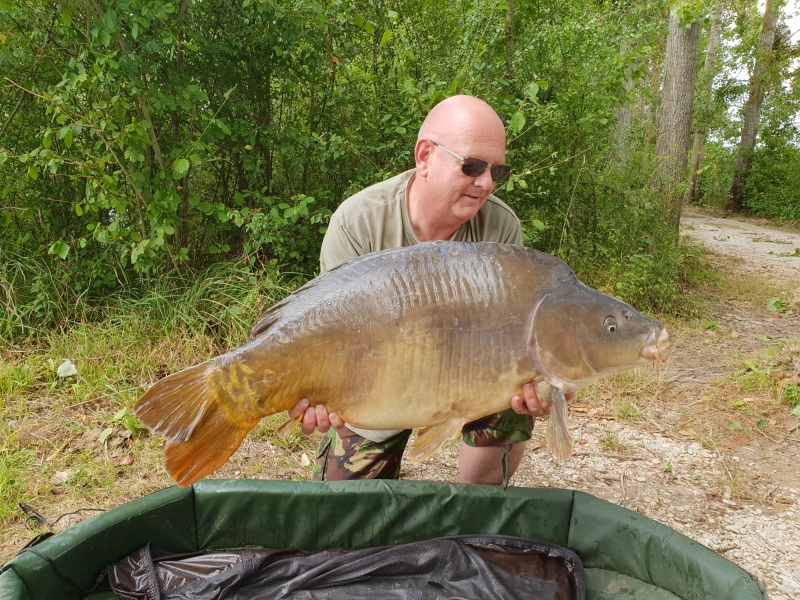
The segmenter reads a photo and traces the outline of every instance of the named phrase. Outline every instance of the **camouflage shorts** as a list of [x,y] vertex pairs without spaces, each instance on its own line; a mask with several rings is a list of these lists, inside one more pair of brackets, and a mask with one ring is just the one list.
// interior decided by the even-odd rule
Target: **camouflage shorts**
[[[402,456],[410,436],[411,430],[404,431],[382,442],[372,442],[353,432],[341,437],[332,429],[322,438],[313,472],[313,480],[397,479],[400,473]],[[506,446],[512,443],[530,440],[534,420],[532,416],[516,414],[511,408],[466,424],[462,430],[462,440],[468,445],[478,447]]]

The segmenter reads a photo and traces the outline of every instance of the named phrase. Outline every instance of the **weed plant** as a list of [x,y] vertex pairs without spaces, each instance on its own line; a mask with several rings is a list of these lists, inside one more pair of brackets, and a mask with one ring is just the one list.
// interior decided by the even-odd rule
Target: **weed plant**
[[627,452],[628,448],[627,447],[616,432],[606,432],[600,437],[600,442],[604,449],[613,452],[622,453]]

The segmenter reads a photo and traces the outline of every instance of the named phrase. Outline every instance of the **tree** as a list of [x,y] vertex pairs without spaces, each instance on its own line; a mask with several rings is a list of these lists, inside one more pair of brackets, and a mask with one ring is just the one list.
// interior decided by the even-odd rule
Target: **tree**
[[721,34],[724,4],[723,0],[717,0],[714,16],[711,26],[705,54],[705,60],[702,75],[702,89],[698,90],[700,92],[698,100],[704,110],[695,110],[696,114],[699,113],[695,121],[695,131],[691,159],[689,178],[689,186],[686,193],[685,201],[696,202],[699,197],[698,174],[702,163],[708,127],[707,105],[709,104],[715,68],[716,56]]
[[752,157],[759,125],[760,117],[765,94],[764,84],[765,77],[772,62],[773,49],[779,6],[779,0],[766,0],[763,20],[756,50],[755,62],[749,84],[748,98],[744,110],[741,137],[736,156],[736,162],[733,179],[727,203],[727,209],[732,212],[739,212],[745,209],[745,180],[752,167]]
[[662,194],[664,205],[668,212],[668,223],[677,231],[679,227],[683,194],[680,186],[686,181],[686,170],[691,131],[691,124],[696,75],[696,61],[699,38],[699,24],[695,18],[681,13],[679,5],[674,5],[670,12],[668,37],[664,61],[664,79],[654,163],[654,179],[655,189]]

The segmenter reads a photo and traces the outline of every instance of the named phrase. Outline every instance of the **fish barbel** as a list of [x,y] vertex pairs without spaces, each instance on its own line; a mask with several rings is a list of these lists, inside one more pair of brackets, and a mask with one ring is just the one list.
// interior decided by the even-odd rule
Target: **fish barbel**
[[314,405],[323,404],[355,427],[371,429],[406,429],[423,427],[409,453],[412,460],[421,461],[458,433],[465,423],[505,409],[526,381],[537,381],[539,396],[552,404],[546,439],[551,450],[561,460],[572,454],[564,394],[578,390],[604,376],[658,360],[670,338],[663,326],[620,301],[583,285],[563,261],[539,251],[494,243],[433,242],[364,255],[318,276],[267,311],[253,328],[250,341],[227,353],[171,375],[155,383],[135,404],[134,412],[147,427],[166,438],[166,469],[179,485],[189,485],[223,465],[262,417],[288,410],[304,396]]

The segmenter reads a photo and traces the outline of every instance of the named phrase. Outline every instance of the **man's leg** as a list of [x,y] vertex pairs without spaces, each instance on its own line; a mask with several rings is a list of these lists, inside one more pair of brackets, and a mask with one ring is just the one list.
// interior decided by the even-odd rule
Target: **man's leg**
[[[459,454],[459,482],[464,483],[475,483],[493,485],[503,485],[502,457],[502,450],[509,446],[479,447],[470,446],[462,441]],[[527,442],[517,442],[511,444],[508,454],[508,480],[515,473],[525,453]]]
[[399,477],[402,456],[410,435],[411,431],[404,431],[382,442],[372,442],[346,428],[337,433],[332,427],[322,438],[312,476],[313,480],[322,481],[373,479],[395,479]]
[[511,478],[523,458],[527,442],[530,438],[535,419],[530,416],[517,414],[511,409],[491,415],[465,425],[462,431],[462,443],[459,455],[460,482],[465,483],[478,483],[496,485],[503,485],[503,451],[507,449],[507,479]]

